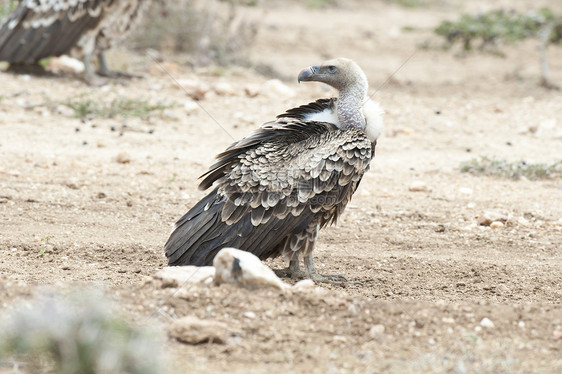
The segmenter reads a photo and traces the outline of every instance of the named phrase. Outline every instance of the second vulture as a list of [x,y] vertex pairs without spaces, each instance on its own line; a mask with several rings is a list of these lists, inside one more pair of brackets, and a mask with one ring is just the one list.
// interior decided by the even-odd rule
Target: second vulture
[[85,69],[85,80],[92,84],[100,84],[104,81],[96,76],[91,66],[90,60],[97,55],[100,64],[99,75],[110,76],[124,74],[109,71],[103,52],[109,49],[124,37],[140,19],[152,1],[143,0],[21,0],[17,7],[0,28],[0,61],[6,61],[15,66],[33,65],[43,58],[68,54],[83,58]]
[[[277,117],[276,121],[268,122],[247,137],[234,143],[217,157],[217,161],[203,176],[199,188],[204,191],[214,185],[211,192],[188,211],[177,223],[165,246],[166,254],[170,265],[211,265],[214,257],[223,247],[235,247],[252,253],[261,259],[283,256],[289,260],[288,276],[308,277],[316,281],[335,281],[335,277],[346,278],[342,276],[325,276],[317,273],[312,254],[319,230],[329,224],[335,223],[356,190],[374,155],[375,145],[382,128],[382,112],[378,104],[367,96],[368,82],[364,73],[356,63],[349,59],[339,58],[303,69],[298,76],[298,81],[314,81],[326,83],[339,91],[338,98],[323,99],[291,109]],[[304,259],[305,271],[300,269],[300,259]]]

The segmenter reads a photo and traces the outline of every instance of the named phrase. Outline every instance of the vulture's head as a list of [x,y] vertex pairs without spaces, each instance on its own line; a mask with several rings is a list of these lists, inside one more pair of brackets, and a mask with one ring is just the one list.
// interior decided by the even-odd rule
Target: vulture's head
[[329,60],[324,62],[320,65],[310,66],[299,73],[298,78],[298,82],[305,81],[315,81],[327,84],[341,91],[350,88],[355,87],[363,89],[366,93],[368,86],[367,78],[361,68],[352,60],[345,58],[336,58],[338,59]]

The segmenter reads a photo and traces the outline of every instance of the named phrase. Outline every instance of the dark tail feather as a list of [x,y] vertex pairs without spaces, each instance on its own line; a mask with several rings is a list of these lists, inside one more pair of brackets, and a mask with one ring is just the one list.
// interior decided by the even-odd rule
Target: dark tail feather
[[308,209],[300,215],[296,217],[291,214],[282,219],[272,217],[268,222],[254,226],[251,219],[251,211],[244,215],[236,222],[229,225],[221,219],[221,214],[226,198],[217,194],[218,187],[200,201],[176,223],[176,227],[165,245],[166,254],[170,266],[187,265],[194,265],[199,266],[212,265],[213,259],[220,249],[227,247],[233,247],[253,253],[262,260],[280,255],[283,247],[281,244],[287,236],[305,230],[314,216]]

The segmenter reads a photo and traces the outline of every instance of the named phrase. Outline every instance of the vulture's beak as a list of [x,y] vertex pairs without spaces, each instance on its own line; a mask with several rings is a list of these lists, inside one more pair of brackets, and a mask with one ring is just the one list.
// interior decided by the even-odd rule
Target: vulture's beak
[[298,76],[298,84],[302,81],[312,81],[314,77],[318,72],[319,66],[309,66],[309,67],[301,71]]

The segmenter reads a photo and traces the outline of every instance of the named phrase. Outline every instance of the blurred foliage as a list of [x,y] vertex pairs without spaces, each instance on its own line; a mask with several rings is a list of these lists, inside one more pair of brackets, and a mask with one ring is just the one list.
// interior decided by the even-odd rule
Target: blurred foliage
[[11,311],[3,320],[0,326],[0,354],[5,364],[13,359],[14,372],[21,372],[15,368],[19,368],[31,373],[45,372],[65,374],[78,373],[139,373],[148,374],[165,372],[160,349],[161,343],[154,333],[144,329],[134,328],[124,320],[116,316],[110,304],[100,292],[83,290],[70,296],[44,295],[37,296]]
[[551,30],[546,39],[551,44],[559,43],[562,39],[562,16],[555,15],[549,8],[542,8],[537,11],[532,11],[526,14],[520,14],[514,11],[496,10],[476,15],[463,14],[458,21],[443,21],[435,30],[436,34],[447,39],[444,47],[448,49],[458,42],[462,44],[464,50],[469,51],[473,49],[472,42],[481,41],[479,49],[483,49],[489,46],[496,46],[499,41],[514,42],[531,37],[541,37],[540,33],[547,29]]
[[8,15],[17,7],[18,1],[12,0],[0,0],[0,25],[3,24]]
[[148,118],[149,114],[155,111],[159,111],[161,112],[165,109],[173,107],[174,105],[153,104],[141,99],[133,99],[121,98],[113,101],[107,105],[104,105],[97,101],[86,99],[71,100],[63,104],[73,109],[77,118],[83,118],[92,116],[96,116],[108,118],[112,118],[117,116],[130,117],[138,117],[144,119]]
[[256,5],[256,1],[243,1],[239,0],[221,1],[213,0],[205,1],[179,0],[172,2],[154,2],[148,12],[153,17],[146,17],[131,39],[136,49],[144,50],[150,48],[166,52],[186,52],[194,57],[194,62],[198,65],[208,65],[213,63],[224,65],[247,61],[247,54],[257,34],[258,28],[257,22],[246,19],[242,13],[245,7],[252,7]]
[[460,171],[477,175],[493,176],[503,178],[518,179],[524,177],[530,180],[547,179],[562,176],[562,160],[547,164],[539,164],[529,163],[525,161],[509,162],[502,160],[491,159],[485,156],[481,156],[480,159],[473,159],[469,161],[461,163],[460,167]]
[[338,0],[307,0],[305,4],[306,4],[306,7],[313,9],[325,8],[329,7],[333,7],[338,5]]

